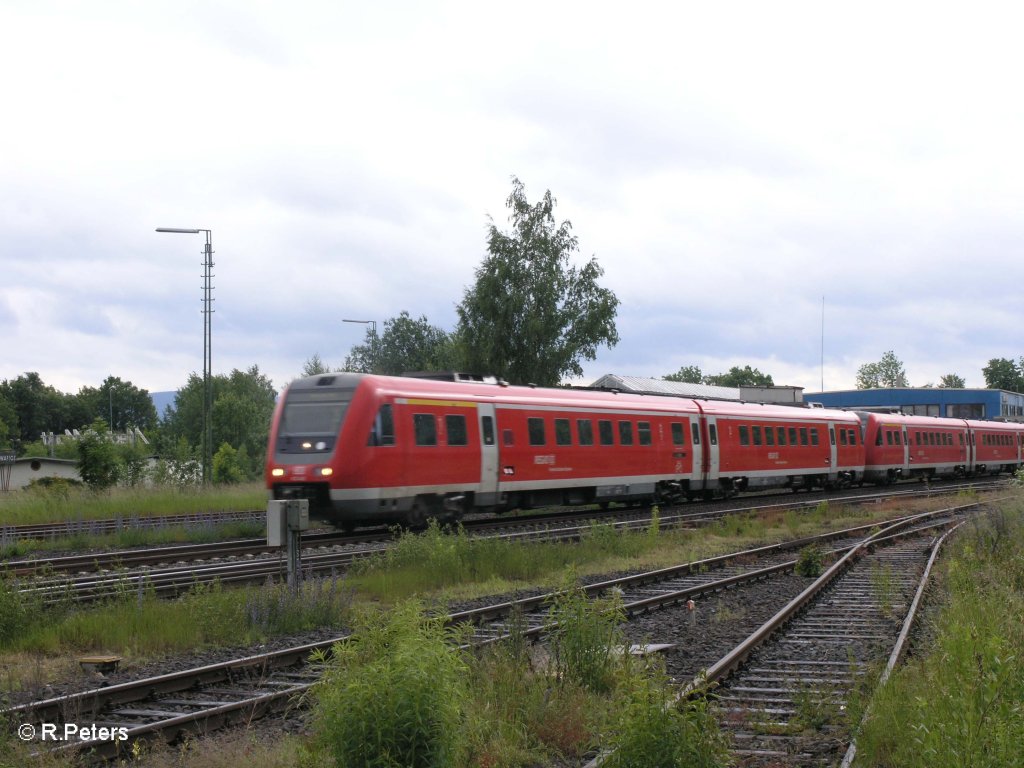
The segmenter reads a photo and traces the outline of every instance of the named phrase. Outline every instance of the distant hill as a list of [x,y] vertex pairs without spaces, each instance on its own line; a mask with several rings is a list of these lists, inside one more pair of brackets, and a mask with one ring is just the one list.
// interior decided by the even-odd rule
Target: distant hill
[[158,418],[162,420],[164,415],[165,409],[169,406],[173,409],[175,399],[177,391],[167,391],[165,392],[151,392],[150,396],[156,410]]

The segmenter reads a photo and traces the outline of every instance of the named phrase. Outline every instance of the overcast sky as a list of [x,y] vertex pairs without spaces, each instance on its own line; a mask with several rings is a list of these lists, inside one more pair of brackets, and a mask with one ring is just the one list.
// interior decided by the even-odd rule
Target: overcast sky
[[485,253],[488,216],[505,229],[512,175],[520,177],[532,202],[549,189],[580,240],[579,262],[595,255],[621,304],[617,320],[621,342],[585,365],[588,381],[607,373],[658,377],[692,364],[711,374],[748,364],[807,391],[853,388],[858,367],[894,349],[914,386],[954,372],[979,387],[989,358],[1020,356],[1024,177],[1023,20],[1018,4],[957,3],[455,2],[68,1],[4,0],[0,5],[0,62],[5,109],[0,134],[0,380],[33,371],[61,391],[74,392],[114,374],[150,391],[175,390],[202,367],[202,235],[156,234],[155,227],[210,228],[215,252],[214,372],[257,366],[281,388],[314,353],[337,366],[366,330],[341,318],[386,320],[404,311],[454,329],[457,305]]

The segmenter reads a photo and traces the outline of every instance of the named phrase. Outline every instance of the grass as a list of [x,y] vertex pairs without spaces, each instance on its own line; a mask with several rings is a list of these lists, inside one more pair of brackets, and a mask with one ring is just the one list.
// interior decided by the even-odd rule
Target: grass
[[71,535],[49,539],[21,539],[4,541],[0,535],[0,560],[7,560],[30,557],[35,553],[44,552],[81,551],[123,549],[191,543],[208,543],[240,538],[260,538],[266,535],[266,524],[262,521],[221,521],[211,514],[208,518],[188,525],[171,525],[152,528],[126,527],[114,533],[102,534],[88,532],[88,523],[84,524],[82,531]]
[[[268,638],[324,627],[342,628],[348,620],[353,595],[338,578],[306,580],[298,600],[285,585],[269,584],[262,587],[225,588],[219,585],[197,585],[191,592],[175,600],[158,599],[146,589],[127,584],[121,595],[96,607],[81,609],[71,606],[44,611],[14,590],[15,585],[0,583],[0,680],[10,691],[39,684],[39,666],[48,660],[86,653],[109,653],[125,657],[129,664],[171,654],[180,654],[208,647],[251,645]],[[34,665],[24,663],[28,657],[40,660]]]
[[1024,601],[1024,502],[1019,499],[958,539],[941,565],[937,577],[942,607],[928,633],[933,639],[928,648],[920,650],[874,697],[864,729],[858,739],[858,766],[970,766],[978,768],[1024,765],[1020,747],[1024,740]]
[[30,488],[22,491],[0,494],[0,520],[5,525],[14,525],[119,518],[162,516],[177,514],[198,514],[261,509],[266,507],[266,490],[260,482],[237,485],[213,486],[206,488],[117,488],[102,492],[94,492],[85,488],[74,488],[59,484],[49,487]]

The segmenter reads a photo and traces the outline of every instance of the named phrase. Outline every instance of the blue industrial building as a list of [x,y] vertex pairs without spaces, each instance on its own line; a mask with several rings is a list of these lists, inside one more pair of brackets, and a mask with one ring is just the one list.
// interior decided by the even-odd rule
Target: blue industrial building
[[1000,420],[1024,422],[1024,394],[995,389],[907,388],[880,388],[812,393],[804,393],[804,404],[818,404],[827,408],[881,410],[899,411],[907,415],[938,416],[955,418]]

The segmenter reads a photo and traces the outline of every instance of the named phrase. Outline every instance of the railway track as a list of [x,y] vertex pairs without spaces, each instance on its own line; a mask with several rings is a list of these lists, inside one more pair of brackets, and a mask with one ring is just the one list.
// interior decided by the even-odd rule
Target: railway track
[[[39,728],[45,723],[89,723],[112,729],[124,729],[124,741],[89,741],[74,745],[107,757],[122,753],[137,739],[161,738],[171,741],[190,733],[200,733],[234,722],[246,722],[287,706],[313,685],[320,671],[308,661],[314,651],[327,652],[340,637],[294,648],[22,705],[0,712],[7,721]],[[695,597],[791,571],[795,561],[786,553],[804,546],[813,539],[801,540],[602,582],[586,588],[591,596],[618,589],[629,615],[639,615],[690,600]],[[509,622],[513,614],[526,617],[525,635],[538,637],[551,630],[544,611],[552,596],[541,595],[451,614],[449,622],[473,624],[473,645],[492,643],[523,627]],[[862,548],[866,529],[852,529],[828,535],[838,551],[857,552]],[[948,525],[956,513],[949,510],[899,519],[903,528]]]
[[[689,685],[683,696],[711,689],[710,698],[717,704],[722,728],[730,737],[734,764],[743,768],[834,765],[846,754],[845,767],[854,754],[851,734],[858,724],[849,718],[851,698],[866,694],[874,682],[871,678],[888,658],[886,676],[900,659],[926,582],[946,533],[938,531],[959,524],[956,508],[944,519],[931,520],[926,526],[909,527],[925,518],[919,515],[888,527],[853,547],[798,597]],[[596,758],[587,768],[596,768],[602,761]]]
[[[185,545],[7,561],[0,572],[19,581],[19,591],[39,598],[45,604],[92,601],[144,591],[167,597],[177,596],[199,584],[220,583],[240,585],[285,579],[288,566],[280,549],[268,547],[263,539],[246,539],[216,543]],[[514,540],[578,540],[589,531],[594,521],[614,517],[613,526],[624,531],[649,526],[651,519],[649,510],[622,510],[615,512],[597,512],[590,510],[567,515],[558,511],[519,518],[490,518],[467,520],[462,524],[469,535],[498,536]],[[303,572],[311,576],[333,574],[348,568],[355,560],[379,553],[395,541],[395,531],[381,530],[352,535],[333,531],[308,533],[302,537]],[[820,500],[794,502],[788,495],[783,503],[776,494],[770,504],[747,502],[740,506],[708,505],[678,507],[659,516],[662,529],[701,526],[727,515],[759,510],[814,508]],[[920,489],[846,495],[844,502],[868,503],[920,494]],[[945,486],[935,493],[951,494],[963,490],[964,485]]]
[[85,535],[94,535],[98,536],[118,533],[130,529],[162,529],[186,526],[214,526],[239,522],[254,522],[265,521],[267,513],[263,510],[189,513],[161,516],[149,516],[133,515],[99,519],[76,519],[52,523],[24,524],[10,524],[0,525],[0,545],[27,539],[49,540],[69,538]]

